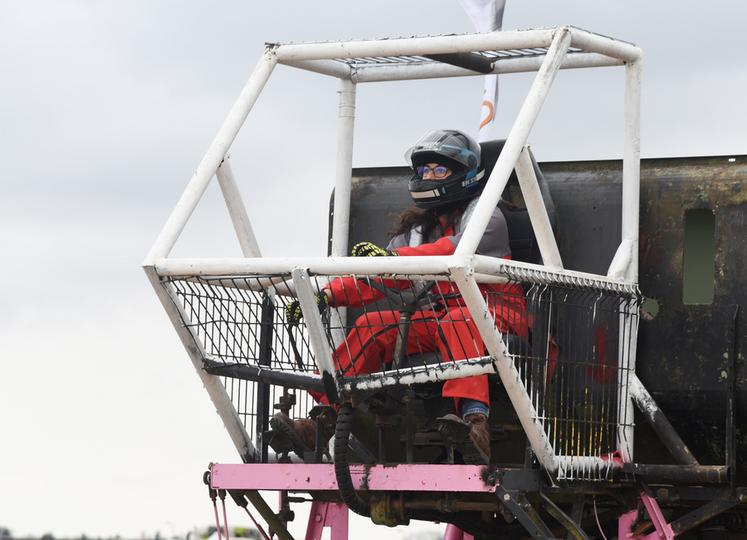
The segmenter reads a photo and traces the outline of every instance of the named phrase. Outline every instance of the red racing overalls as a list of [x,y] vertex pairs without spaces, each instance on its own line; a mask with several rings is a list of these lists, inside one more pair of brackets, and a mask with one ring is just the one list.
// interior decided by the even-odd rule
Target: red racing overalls
[[[413,314],[406,344],[406,355],[428,352],[439,352],[443,362],[486,356],[487,352],[470,314],[455,285],[449,282],[438,282],[431,290],[447,298],[443,309],[418,311]],[[392,361],[399,328],[400,313],[396,311],[366,312],[359,317],[347,336],[334,353],[335,366],[345,376],[354,376],[376,372]],[[497,327],[502,333],[513,333],[526,341],[529,331],[523,288],[516,284],[480,285]],[[381,292],[352,277],[344,277],[331,282],[327,288],[332,306],[361,306],[380,299],[384,296]],[[454,398],[459,411],[459,398],[474,399],[490,405],[487,374],[445,381],[442,393],[444,397]],[[399,256],[450,255],[455,251],[453,228],[443,223],[443,236],[436,241],[413,247],[403,246],[395,249]],[[382,280],[385,285],[402,288],[410,285],[409,281]]]

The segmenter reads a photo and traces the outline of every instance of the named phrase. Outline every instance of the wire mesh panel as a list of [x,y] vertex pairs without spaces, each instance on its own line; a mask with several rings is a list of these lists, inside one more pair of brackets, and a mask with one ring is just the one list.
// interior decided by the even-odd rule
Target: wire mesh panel
[[[304,388],[304,380],[291,378],[293,373],[313,373],[316,367],[305,324],[290,325],[286,319],[286,306],[295,299],[288,294],[292,289],[286,276],[251,276],[247,277],[197,277],[164,279],[163,284],[168,290],[182,317],[183,323],[190,331],[203,356],[206,370],[221,376],[226,390],[247,431],[256,441],[261,439],[269,418],[275,412],[272,406],[283,396],[293,392],[296,401],[288,413],[293,417],[305,417],[316,402],[306,391],[287,388]],[[280,384],[270,384],[274,380]]]
[[532,325],[532,350],[529,356],[517,355],[515,361],[540,421],[559,460],[558,478],[602,479],[609,476],[615,461],[619,461],[620,436],[625,427],[632,426],[633,418],[627,418],[628,381],[632,372],[640,299],[639,295],[572,285],[546,284],[525,284],[527,307]]
[[[336,58],[335,61],[349,66],[355,69],[359,69],[374,68],[379,66],[429,64],[434,64],[439,62],[433,56],[429,57],[420,55],[399,55],[395,56],[358,57],[350,58]],[[495,50],[477,51],[470,53],[493,62],[499,61],[504,59],[531,58],[541,57],[547,55],[548,51],[548,47],[531,47],[529,48]],[[571,55],[576,54],[585,53],[583,49],[576,47],[570,47],[567,54]]]
[[289,278],[265,276],[239,277],[197,277],[167,280],[188,319],[185,324],[192,329],[210,359],[226,363],[242,363],[252,365],[263,365],[279,371],[314,371],[315,363],[304,325],[290,325],[286,320],[286,306],[295,299],[288,295],[290,290]]
[[[559,462],[558,478],[602,479],[608,476],[620,455],[621,435],[634,421],[627,417],[628,380],[632,371],[640,298],[636,293],[576,283],[535,282],[525,278],[503,283],[484,283],[480,285],[487,308],[513,362],[536,414],[535,418],[543,428]],[[348,311],[348,325],[334,325],[342,317],[328,316],[328,337],[332,343],[334,365],[340,377],[369,383],[374,377],[378,386],[395,385],[417,371],[421,380],[441,380],[448,369],[462,362],[480,362],[488,366],[492,361],[456,286],[443,276],[398,276],[380,277],[347,275],[332,279],[329,285],[317,287],[317,294],[327,294],[333,305],[354,307]],[[452,369],[450,377],[471,376],[470,372],[459,373]]]
[[[531,279],[526,275],[505,281],[495,279],[479,286],[496,330],[500,332],[539,422],[560,462],[558,478],[598,479],[607,477],[618,455],[623,428],[632,426],[632,418],[626,418],[627,389],[634,354],[640,296],[634,293],[580,284]],[[353,390],[459,378],[492,372],[494,359],[489,354],[456,285],[446,276],[402,275],[341,275],[313,277],[312,283],[337,377]],[[223,377],[225,387],[248,432],[260,440],[275,403],[292,388],[323,392],[304,319],[287,320],[295,299],[294,285],[288,276],[165,278],[164,282],[204,358],[206,369]],[[290,415],[304,418],[315,402],[308,392],[298,389]]]

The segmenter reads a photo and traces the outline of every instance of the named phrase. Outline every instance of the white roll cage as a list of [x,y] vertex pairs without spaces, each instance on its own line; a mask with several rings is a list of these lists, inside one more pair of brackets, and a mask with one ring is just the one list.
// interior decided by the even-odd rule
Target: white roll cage
[[[444,275],[457,284],[491,356],[493,362],[463,371],[460,376],[498,371],[537,458],[547,470],[608,467],[610,462],[599,457],[563,456],[554,451],[486,307],[477,282],[504,278],[508,269],[541,274],[551,281],[562,280],[614,290],[633,291],[637,288],[639,203],[639,135],[641,50],[634,45],[572,27],[565,27],[473,34],[358,41],[291,44],[269,44],[143,263],[144,269],[175,326],[232,439],[242,455],[253,455],[255,448],[218,377],[202,370],[206,353],[195,345],[194,337],[182,323],[172,295],[161,280],[169,276],[199,276],[292,275],[320,372],[332,372],[329,345],[323,335],[322,322],[314,301],[309,275]],[[438,60],[438,55],[470,55],[495,74],[537,72],[458,247],[453,256],[370,258],[347,258],[356,88],[359,83],[483,75],[478,72]],[[331,257],[262,257],[226,155],[274,68],[278,63],[340,79],[336,174]],[[564,269],[526,147],[529,133],[559,70],[624,65],[625,73],[622,202],[622,232],[620,244],[605,276]],[[475,255],[477,246],[514,168],[517,174],[542,256],[542,266]],[[244,258],[179,259],[168,256],[214,175],[218,178]],[[619,442],[623,461],[633,461],[633,420],[620,427]],[[627,390],[617,413],[632,420],[632,403]],[[627,351],[625,367],[633,372],[636,351]],[[629,380],[619,382],[628,390]]]

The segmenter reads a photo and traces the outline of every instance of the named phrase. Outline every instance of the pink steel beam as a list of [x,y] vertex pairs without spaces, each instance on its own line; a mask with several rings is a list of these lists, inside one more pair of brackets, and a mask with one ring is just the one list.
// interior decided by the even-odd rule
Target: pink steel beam
[[[481,478],[485,467],[473,465],[439,465],[417,464],[390,466],[376,465],[368,468],[363,465],[351,465],[350,469],[353,482],[356,489],[364,488],[370,491],[479,492],[493,493],[497,486],[486,484]],[[270,490],[317,491],[338,490],[333,464],[213,464],[211,468],[211,487],[215,489],[238,490]]]
[[638,510],[631,510],[619,516],[618,521],[618,540],[627,540],[633,537],[632,528],[638,517]]
[[309,519],[305,540],[322,540],[323,530],[326,526],[330,528],[330,540],[348,540],[348,509],[344,504],[314,501],[312,504]]
[[646,537],[652,540],[659,538],[669,540],[673,540],[675,535],[670,524],[666,521],[656,500],[642,491],[640,497],[656,530],[656,533],[651,533]]
[[470,534],[464,532],[453,524],[448,524],[446,528],[443,540],[474,540],[474,536]]
[[618,538],[621,540],[629,540],[634,538],[640,540],[673,540],[676,536],[670,524],[666,521],[656,500],[645,493],[641,491],[640,498],[656,530],[644,536],[633,536],[632,528],[638,518],[638,509],[632,510],[621,515],[618,519]]

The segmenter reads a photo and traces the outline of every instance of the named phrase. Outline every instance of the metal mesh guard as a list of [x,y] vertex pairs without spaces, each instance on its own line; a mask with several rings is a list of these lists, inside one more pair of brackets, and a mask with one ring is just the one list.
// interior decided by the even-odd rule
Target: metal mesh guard
[[[439,63],[435,60],[424,56],[410,55],[401,55],[397,56],[359,57],[354,58],[336,59],[334,60],[357,69],[374,68],[380,66],[424,64],[434,64]],[[499,62],[504,59],[527,58],[541,57],[547,54],[548,47],[535,47],[533,48],[512,49],[489,51],[476,51],[472,54],[478,55],[488,60],[495,62]],[[584,52],[583,50],[575,47],[571,47],[567,54],[575,54]]]
[[[293,388],[305,388],[308,381],[293,379],[296,372],[312,372],[315,368],[314,356],[310,348],[305,326],[288,327],[285,320],[285,307],[293,298],[275,293],[289,290],[285,277],[252,276],[238,278],[214,277],[169,278],[162,281],[202,354],[207,371],[222,376],[223,384],[248,434],[259,441],[274,411],[271,406],[291,391],[295,394],[295,404],[290,411],[291,417],[304,418],[315,404],[313,398],[306,392],[293,392]],[[284,383],[274,385],[271,381]]]
[[[526,274],[521,281],[480,285],[486,302],[537,414],[535,419],[542,425],[557,456],[613,458],[618,446],[621,428],[632,425],[632,418],[625,417],[630,358],[634,352],[640,300],[639,295],[568,283],[533,283]],[[331,281],[336,304],[350,306],[344,311],[336,306],[325,310],[322,317],[337,373],[347,381],[378,381],[377,385],[397,384],[398,377],[418,372],[429,380],[439,381],[450,364],[491,365],[492,361],[469,319],[470,315],[454,284],[442,276],[334,276],[316,279],[315,291],[321,293]],[[210,365],[255,367],[276,374],[310,374],[317,370],[304,322],[291,327],[286,320],[286,306],[294,300],[289,276],[228,277],[167,279],[165,284]],[[239,412],[253,430],[256,420],[253,405],[256,389],[252,382],[225,378],[225,383]],[[560,478],[599,478],[610,472],[572,467],[561,468]],[[292,412],[300,417],[307,413],[314,402],[305,396]],[[282,389],[272,385],[273,398]],[[233,385],[248,384],[237,392]]]

